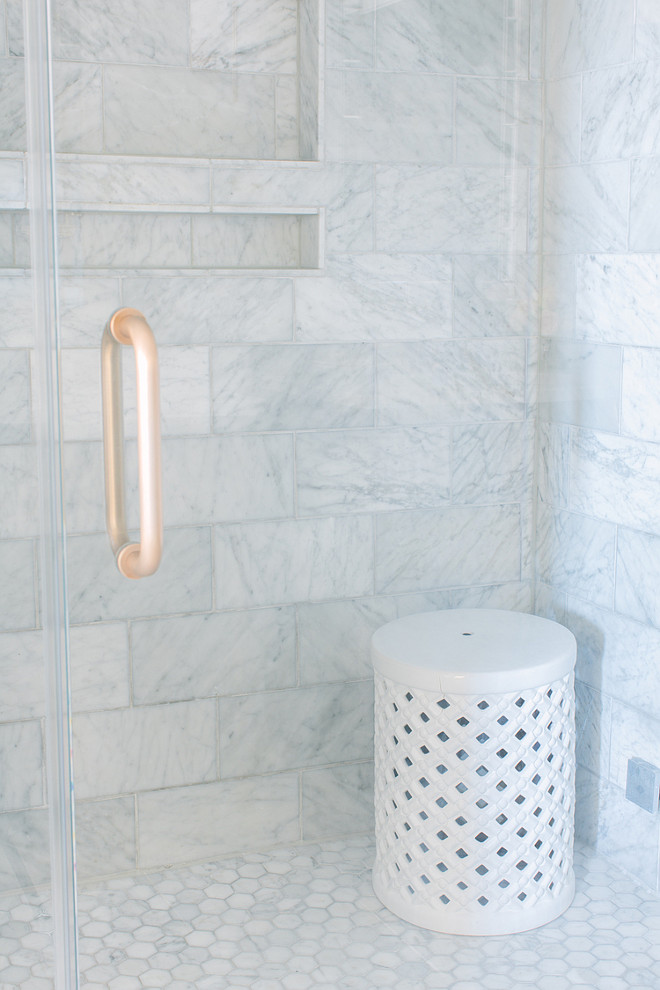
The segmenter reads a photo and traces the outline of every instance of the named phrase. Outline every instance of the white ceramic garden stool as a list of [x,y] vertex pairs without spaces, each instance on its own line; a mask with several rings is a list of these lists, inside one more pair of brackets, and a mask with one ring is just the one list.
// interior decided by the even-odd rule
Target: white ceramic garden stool
[[573,634],[558,623],[532,615],[498,610],[457,609],[414,615],[389,623],[375,633],[372,640],[375,687],[376,860],[372,877],[375,893],[386,907],[408,922],[439,932],[474,935],[507,934],[539,927],[560,915],[573,900],[574,775],[575,771],[574,674],[576,643]]

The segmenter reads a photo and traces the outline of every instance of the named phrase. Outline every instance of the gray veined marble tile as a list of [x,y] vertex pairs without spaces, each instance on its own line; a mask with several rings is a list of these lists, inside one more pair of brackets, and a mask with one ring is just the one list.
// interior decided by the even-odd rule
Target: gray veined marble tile
[[[526,47],[515,53],[512,62],[508,63],[504,36],[503,5],[497,0],[466,0],[458,5],[451,0],[413,0],[405,4],[378,3],[376,18],[376,64],[379,68],[399,71],[403,69],[431,72],[453,72],[465,75],[501,75],[507,68],[517,75],[528,72],[528,51]],[[522,8],[519,13],[521,35],[529,24]]]
[[63,436],[66,441],[97,440],[102,439],[101,381],[99,352],[87,349],[68,349],[61,352],[61,380]]
[[561,424],[540,422],[538,428],[537,488],[539,499],[556,507],[568,508],[569,490],[569,426]]
[[[210,368],[209,353],[207,347],[160,347],[159,357],[161,429],[163,437],[193,434],[207,434],[210,429]],[[131,380],[125,369],[124,406],[127,437],[136,435],[135,392],[128,386]],[[134,357],[126,347],[124,354],[126,364],[132,372],[134,365]]]
[[300,434],[296,441],[297,512],[302,516],[393,509],[430,508],[448,502],[450,494],[450,473],[451,443],[449,430],[441,429],[402,429],[346,431]]
[[362,344],[312,345],[295,345],[213,348],[213,424],[215,432],[306,429],[373,425],[373,352],[371,346]]
[[0,163],[0,207],[5,208],[25,205],[26,197],[23,162],[4,158]]
[[135,802],[132,796],[100,801],[80,801],[76,803],[76,866],[78,874],[82,879],[132,871],[137,866],[135,816]]
[[[0,213],[0,265],[5,268],[11,268],[15,267],[14,252],[14,218],[10,212]],[[25,340],[18,339],[19,346],[25,345]]]
[[76,623],[183,612],[206,611],[211,607],[211,551],[209,530],[205,528],[165,529],[163,557],[159,570],[148,581],[128,582],[117,570],[106,534],[73,536],[68,539],[69,581],[69,605],[71,621]]
[[208,0],[190,0],[190,27],[191,61],[193,67],[238,72],[295,73],[297,61],[297,30],[298,8],[297,0]]
[[210,175],[208,163],[203,163],[199,166],[104,161],[87,162],[58,160],[56,176],[58,203],[70,205],[95,203],[143,205],[164,204],[173,207],[180,205],[193,206],[210,206]]
[[176,0],[147,0],[137,8],[131,0],[117,0],[110,6],[97,0],[86,2],[79,0],[57,0],[53,9],[53,51],[55,59],[70,59],[83,62],[110,62],[161,63],[165,65],[188,64],[188,28],[186,9]]
[[660,604],[658,600],[657,590],[660,577],[660,535],[645,533],[619,526],[617,547],[615,607],[617,611],[646,623],[660,626]]
[[637,60],[657,58],[660,42],[660,11],[655,0],[637,0],[635,35],[635,56]]
[[122,285],[124,304],[144,310],[159,344],[188,344],[249,342],[268,342],[290,340],[293,332],[293,284],[290,278],[276,278],[183,276],[179,277],[126,278]]
[[581,90],[582,76],[576,75],[545,82],[545,108],[544,161],[546,165],[558,165],[571,164],[580,160],[581,118]]
[[521,543],[519,506],[515,505],[472,507],[453,506],[433,511],[379,514],[375,518],[376,573],[376,593],[400,593],[461,585],[484,584],[519,579]]
[[448,424],[500,420],[520,420],[524,414],[525,352],[524,339],[491,339],[485,340],[458,340],[402,344],[384,344],[379,346],[377,358],[378,400],[378,420],[380,425]]
[[284,75],[277,78],[275,88],[276,112],[276,121],[275,128],[276,148],[275,155],[278,160],[296,160],[300,158],[300,140],[298,114],[298,106],[299,88],[296,76]]
[[375,20],[376,7],[375,0],[326,0],[326,46],[328,66],[342,68],[373,68],[374,58]]
[[634,7],[632,0],[625,0],[613,4],[608,0],[591,0],[587,4],[577,0],[567,0],[560,5],[555,5],[549,18],[546,39],[546,71],[551,78],[628,61],[632,57],[633,41]]
[[0,148],[4,151],[23,151],[27,146],[27,139],[25,129],[25,88],[23,59],[19,60],[15,58],[0,58],[0,87],[4,96],[0,107]]
[[73,750],[76,790],[81,798],[120,794],[212,780],[217,778],[216,757],[216,725],[215,702],[208,700],[172,704],[73,716]]
[[584,74],[582,90],[582,161],[593,161],[630,158],[660,154],[660,134],[657,124],[660,82],[660,61],[651,61],[612,67]]
[[[601,778],[598,782],[597,807],[597,832],[594,845],[600,854],[614,862],[653,891],[657,891],[657,867],[658,833],[657,817],[651,815],[625,798],[625,791]],[[643,979],[652,978],[648,970]]]
[[136,704],[150,704],[292,687],[296,679],[296,630],[294,608],[277,608],[133,622],[131,632],[133,663],[133,694]]
[[615,538],[616,529],[614,525],[579,514],[559,510],[546,506],[539,506],[537,533],[537,576],[543,582],[554,585],[557,589],[604,607],[612,607],[614,595]]
[[627,241],[629,183],[629,165],[623,161],[603,164],[591,164],[548,168],[545,173],[543,210],[544,220],[544,251],[558,253],[619,252],[626,251]]
[[2,540],[0,544],[0,600],[2,604],[0,611],[0,629],[5,630],[31,629],[36,625],[35,574],[35,548],[33,540]]
[[656,442],[660,441],[660,424],[658,420],[660,413],[660,398],[657,390],[658,374],[660,370],[660,348],[648,348],[624,347],[623,352],[621,428],[622,434]]
[[274,692],[222,699],[219,705],[220,735],[220,768],[222,777],[242,776],[273,771],[369,759],[373,752],[373,722],[372,707],[373,685],[370,681],[312,686]]
[[368,254],[333,258],[327,262],[325,277],[297,279],[295,288],[296,308],[296,338],[305,341],[424,339],[449,336],[451,332],[452,292],[450,264],[443,259],[438,262],[428,256]]
[[302,834],[304,840],[361,832],[372,832],[374,819],[373,780],[373,765],[369,763],[358,763],[353,765],[305,771],[302,776]]
[[298,76],[299,130],[299,153],[302,160],[314,161],[324,159],[323,90],[326,59],[325,40],[325,6],[323,0],[298,0]]
[[200,71],[188,68],[147,66],[106,65],[104,74],[105,151],[115,154],[128,154],[273,159],[275,150],[275,109],[274,80],[272,76]]
[[542,110],[541,82],[517,79],[490,79],[463,77],[457,80],[456,113],[456,162],[465,165],[483,165],[498,164],[502,166],[538,164],[541,152]]
[[53,65],[54,106],[55,120],[55,149],[60,152],[99,153],[104,150],[103,142],[102,71],[100,66],[74,62],[63,62],[55,61]]
[[188,267],[191,262],[190,218],[184,214],[150,213],[117,213],[61,211],[58,218],[60,265],[64,268],[136,268]]
[[[64,512],[68,534],[100,532],[105,529],[104,467],[102,441],[68,441],[63,444],[63,484]],[[138,525],[138,500],[136,467],[137,460],[131,457],[131,444],[125,444],[125,453],[127,468],[126,489],[127,517],[129,525]]]
[[0,492],[2,492],[4,509],[0,521],[0,539],[38,535],[40,531],[40,520],[38,496],[38,453],[36,445],[21,444],[19,445],[0,445]]
[[451,488],[453,501],[459,503],[476,503],[515,502],[524,500],[531,490],[534,450],[533,423],[506,423],[502,424],[489,424],[466,427],[455,427],[453,431],[452,474]]
[[575,635],[578,643],[577,676],[596,691],[652,716],[657,714],[656,700],[660,689],[660,631],[644,622],[639,622],[607,609],[602,609],[569,596],[563,621]]
[[371,518],[364,516],[348,516],[309,520],[297,520],[216,526],[215,547],[216,587],[216,608],[236,608],[301,601],[351,597],[369,594],[373,589],[373,548]]
[[576,699],[576,759],[578,764],[601,777],[607,778],[609,773],[610,745],[610,737],[612,729],[612,701],[609,696],[593,689],[577,678],[575,683]]
[[59,281],[59,310],[62,347],[99,347],[105,325],[110,317],[121,306],[120,287],[120,280],[112,278],[62,276]]
[[610,779],[625,792],[628,760],[637,757],[657,766],[660,762],[660,721],[620,703],[618,699],[612,701],[612,729]]
[[44,716],[44,690],[45,684],[43,646],[43,635],[42,631],[0,632],[0,677],[4,688],[0,700],[0,723]]
[[526,335],[536,332],[536,323],[538,311],[538,285],[537,260],[527,255],[516,254],[512,255],[460,255],[455,258],[454,291],[454,330],[456,336],[476,337]]
[[581,258],[571,254],[545,254],[542,260],[542,288],[540,321],[542,336],[554,336],[573,337],[576,326],[576,297],[577,289],[576,262]]
[[587,342],[547,338],[542,343],[539,383],[539,408],[542,419],[614,431],[619,429],[621,368],[621,352],[620,347]]
[[660,157],[631,161],[630,220],[630,251],[641,251],[660,252],[660,234],[655,219],[660,201],[659,187]]
[[655,346],[658,341],[657,299],[660,292],[660,257],[656,254],[631,254],[624,255],[581,255],[577,257],[576,332],[579,337],[606,342],[632,345]]
[[40,806],[44,803],[44,791],[43,744],[40,720],[26,721],[0,724],[0,759],[3,768],[2,783],[0,790],[0,813]]
[[50,881],[49,829],[48,810],[44,808],[13,812],[2,816],[3,843],[0,847],[0,890],[20,889],[28,889],[34,885],[42,884]]
[[385,162],[431,162],[435,164],[448,164],[452,162],[454,102],[453,80],[447,76],[404,73],[328,70],[325,82],[326,106],[325,126],[326,156],[329,160]]
[[192,217],[192,257],[194,266],[200,268],[261,269],[283,269],[318,268],[320,263],[317,250],[314,257],[303,249],[304,237],[309,235],[309,229],[317,228],[320,221],[317,214],[300,214],[284,211],[280,213],[258,213],[200,214]]
[[[0,278],[0,347],[7,348],[31,346],[33,341],[33,284],[30,276],[9,276]],[[11,243],[12,237],[9,229],[9,250],[10,256],[13,249]],[[4,239],[0,233],[0,240]]]
[[492,166],[379,165],[376,169],[376,242],[378,250],[391,251],[475,253],[479,254],[527,250],[527,232],[528,178],[526,169],[513,168],[506,170]]
[[72,710],[76,712],[127,707],[129,703],[129,656],[127,626],[122,623],[103,623],[71,627],[69,632],[70,652],[70,669]]
[[24,350],[1,350],[0,355],[0,379],[2,383],[2,390],[0,394],[0,443],[21,443],[29,441],[31,437],[31,402],[29,353]]
[[158,867],[163,864],[215,858],[243,850],[294,842],[299,839],[299,787],[298,774],[289,773],[240,780],[206,784],[145,793],[138,796],[138,810],[140,826],[139,867]]
[[371,636],[381,626],[398,617],[396,599],[392,597],[382,598],[368,598],[349,601],[312,604],[303,602],[297,606],[301,681],[308,684],[331,681],[352,680],[371,676],[370,644]]

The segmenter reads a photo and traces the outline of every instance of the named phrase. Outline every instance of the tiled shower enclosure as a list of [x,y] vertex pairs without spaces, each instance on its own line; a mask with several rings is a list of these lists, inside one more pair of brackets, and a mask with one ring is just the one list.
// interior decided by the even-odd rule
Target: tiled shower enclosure
[[[374,628],[403,614],[461,605],[537,611],[566,622],[578,637],[578,832],[653,890],[658,890],[659,821],[623,799],[628,755],[660,763],[660,652],[657,388],[658,195],[660,18],[654,0],[157,0],[55,0],[52,39],[58,221],[63,489],[66,527],[78,873],[87,880],[372,831],[372,683],[367,644]],[[0,1],[0,493],[0,678],[0,890],[17,892],[49,880],[36,434],[39,393],[34,378],[21,4]],[[157,576],[131,583],[117,573],[105,535],[99,345],[107,318],[121,305],[142,309],[155,332],[161,365],[165,554]],[[135,412],[130,362],[126,362],[128,479],[135,474]],[[135,482],[129,481],[130,526],[137,527]]]

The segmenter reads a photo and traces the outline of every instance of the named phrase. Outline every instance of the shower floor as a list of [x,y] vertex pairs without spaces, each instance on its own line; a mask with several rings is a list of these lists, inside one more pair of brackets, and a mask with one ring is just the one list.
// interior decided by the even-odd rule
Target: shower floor
[[[81,988],[85,990],[142,990],[147,987],[174,990],[312,990],[437,990],[499,990],[593,988],[600,990],[660,990],[660,901],[588,849],[576,849],[577,892],[574,903],[561,919],[534,931],[514,936],[480,938],[437,935],[400,921],[380,905],[371,890],[370,871],[374,853],[372,839],[362,837],[274,851],[83,886],[79,898]],[[50,924],[41,894],[0,899],[0,989],[53,990],[45,960],[50,946]]]

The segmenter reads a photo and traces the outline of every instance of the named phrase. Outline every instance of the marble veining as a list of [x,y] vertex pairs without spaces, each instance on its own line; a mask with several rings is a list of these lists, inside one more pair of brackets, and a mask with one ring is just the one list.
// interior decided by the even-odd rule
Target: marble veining
[[582,134],[581,149],[583,162],[651,156],[660,154],[660,131],[656,125],[660,104],[658,96],[660,84],[660,61],[649,62],[615,67],[584,74],[582,90]]
[[190,10],[191,58],[193,67],[236,72],[292,73],[296,71],[297,57],[297,0],[212,0],[191,0]]
[[31,440],[31,412],[29,356],[27,350],[0,350],[0,375],[3,383],[0,395],[0,443],[21,443]]
[[587,164],[579,166],[551,167],[545,170],[543,211],[544,215],[544,250],[551,252],[608,252],[621,253],[627,246],[629,180],[629,168],[626,162],[610,162],[602,164]]
[[0,540],[0,598],[2,605],[0,612],[0,630],[32,629],[35,625],[36,616],[35,557],[35,544],[33,540]]
[[586,69],[594,69],[627,61],[632,57],[633,47],[634,5],[628,1],[612,3],[608,0],[592,0],[588,4],[577,0],[568,0],[556,8],[550,18],[546,41],[547,74],[551,77],[563,76]]
[[631,172],[630,209],[630,251],[639,251],[660,252],[660,235],[653,221],[657,199],[658,179],[660,172],[660,158],[654,158],[632,161],[630,165]]
[[614,599],[614,582],[615,526],[580,514],[543,507],[538,516],[537,541],[537,572],[541,580],[569,593],[583,598],[597,605],[612,607]]
[[454,261],[454,335],[470,337],[530,335],[533,330],[539,303],[536,264],[534,257],[523,254],[503,255],[457,255]]
[[3,783],[0,795],[0,813],[44,805],[44,785],[42,771],[42,753],[43,743],[40,720],[0,724],[0,758],[3,768]]
[[656,254],[578,255],[576,259],[576,293],[575,310],[576,332],[579,337],[606,342],[632,345],[653,346],[657,343],[657,300],[660,289],[660,257]]
[[177,0],[146,0],[138,10],[130,0],[119,0],[110,7],[104,3],[87,0],[59,0],[54,6],[53,27],[53,50],[56,58],[90,62],[99,61],[175,64],[185,65],[188,59],[187,32],[187,20],[185,9]]
[[616,567],[616,592],[615,603],[617,611],[660,628],[660,605],[657,594],[657,582],[660,575],[660,535],[641,532],[619,526],[618,533]]

